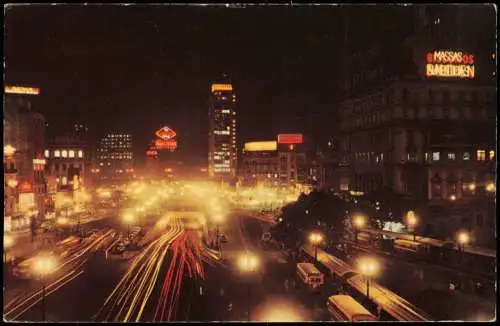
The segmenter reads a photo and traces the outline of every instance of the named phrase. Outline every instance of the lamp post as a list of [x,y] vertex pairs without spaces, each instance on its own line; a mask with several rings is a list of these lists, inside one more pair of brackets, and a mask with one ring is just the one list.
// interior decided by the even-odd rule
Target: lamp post
[[323,238],[323,237],[320,233],[316,232],[312,232],[314,233],[311,233],[309,239],[312,244],[313,244],[314,250],[314,262],[316,265],[317,261],[317,253],[318,245],[322,242]]
[[360,215],[357,215],[353,217],[353,222],[355,230],[355,242],[358,242],[358,236],[359,230],[363,227],[365,223],[365,219],[364,216]]
[[413,241],[416,241],[416,225],[418,221],[416,216],[415,212],[410,210],[407,214],[407,221],[408,225],[412,231],[413,237]]
[[127,237],[130,238],[130,228],[131,222],[132,224],[135,219],[135,217],[131,214],[125,214],[123,217],[123,218],[127,225]]
[[[238,266],[240,271],[246,275],[250,275],[254,273],[258,269],[259,265],[259,261],[257,257],[253,254],[249,252],[245,252],[245,253],[241,255],[238,259]],[[251,293],[250,280],[248,280],[247,287],[247,320],[251,322],[251,303],[250,305]]]
[[359,260],[359,268],[360,272],[364,275],[366,279],[367,292],[367,296],[368,300],[370,298],[369,293],[370,282],[371,278],[375,275],[379,268],[378,263],[374,258],[370,257],[364,257]]
[[12,246],[14,242],[14,238],[10,235],[6,234],[4,234],[4,264],[7,264],[7,250]]
[[46,293],[45,295],[46,289],[46,276],[51,273],[55,269],[56,263],[53,257],[49,255],[39,255],[36,259],[34,266],[35,271],[37,272],[40,277],[42,284],[42,321],[46,321],[46,310],[45,299]]
[[460,266],[462,257],[462,251],[464,251],[464,246],[469,243],[470,239],[469,235],[466,231],[462,231],[457,235],[459,254],[459,261],[458,263]]

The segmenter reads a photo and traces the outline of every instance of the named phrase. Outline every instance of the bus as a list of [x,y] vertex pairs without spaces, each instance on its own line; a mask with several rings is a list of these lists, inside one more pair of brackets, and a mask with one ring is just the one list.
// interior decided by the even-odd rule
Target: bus
[[429,247],[428,245],[413,241],[409,240],[401,239],[395,239],[393,245],[394,249],[400,252],[423,254],[427,254],[429,251]]
[[297,263],[297,275],[304,284],[309,288],[314,290],[318,288],[324,284],[324,276],[313,264],[309,263]]
[[327,308],[330,314],[332,321],[346,321],[350,322],[367,321],[377,321],[378,319],[372,314],[363,306],[350,296],[348,295],[333,295],[328,298],[327,304]]

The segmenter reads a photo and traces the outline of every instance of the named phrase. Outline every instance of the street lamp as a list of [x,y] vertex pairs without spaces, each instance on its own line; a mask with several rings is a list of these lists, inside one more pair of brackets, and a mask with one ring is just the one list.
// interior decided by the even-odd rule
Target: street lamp
[[410,210],[407,214],[407,222],[409,226],[409,227],[412,231],[413,235],[413,241],[416,241],[416,227],[417,221],[418,223],[417,217],[414,211]]
[[34,265],[35,272],[39,275],[42,282],[42,321],[46,320],[45,298],[46,278],[47,275],[54,271],[56,264],[55,259],[49,255],[44,254],[37,256]]
[[[249,252],[245,252],[245,253],[241,255],[238,259],[237,264],[238,267],[241,272],[248,275],[254,273],[258,269],[259,265],[259,259],[253,254]],[[251,312],[250,314],[251,307],[250,303],[251,293],[250,280],[247,285],[247,320],[251,322]]]
[[464,251],[464,246],[469,243],[470,239],[469,234],[465,231],[460,231],[457,236],[459,253],[459,266],[461,262],[462,251]]
[[378,271],[379,267],[378,263],[374,258],[370,257],[364,257],[366,258],[361,258],[358,263],[359,265],[358,267],[361,273],[365,276],[366,280],[367,292],[367,297],[369,300],[369,293],[370,279],[374,276],[375,276]]
[[7,250],[12,246],[14,242],[14,238],[10,235],[6,234],[4,234],[4,262],[6,265],[7,261]]
[[365,219],[364,216],[360,215],[356,215],[353,219],[353,223],[355,230],[355,239],[356,243],[358,240],[358,236],[359,230],[363,227],[365,223]]
[[127,224],[128,237],[130,238],[130,224],[134,222],[135,218],[132,214],[125,214],[123,217],[124,220]]
[[314,262],[316,265],[317,261],[317,253],[318,245],[323,241],[323,237],[320,233],[316,232],[312,232],[309,237],[310,242],[313,244],[314,248]]
[[494,192],[496,189],[495,184],[491,182],[487,184],[486,187],[486,191],[490,192]]

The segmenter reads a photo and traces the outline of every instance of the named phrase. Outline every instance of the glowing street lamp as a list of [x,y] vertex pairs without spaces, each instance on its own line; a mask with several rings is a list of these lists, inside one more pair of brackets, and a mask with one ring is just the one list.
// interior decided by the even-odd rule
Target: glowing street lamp
[[7,251],[14,243],[14,239],[11,235],[5,234],[4,235],[4,263],[7,263]]
[[8,144],[4,146],[4,156],[10,157],[16,152],[16,148],[15,148],[9,144]]
[[135,220],[135,216],[131,214],[125,214],[123,217],[123,218],[127,225],[128,235],[129,238],[130,236],[130,226]]
[[487,184],[486,187],[486,191],[490,192],[494,192],[496,189],[495,184],[491,182]]
[[359,231],[365,224],[365,220],[364,216],[360,215],[357,215],[353,217],[353,223],[355,230],[355,240],[357,243],[358,239],[358,235]]
[[37,256],[33,267],[35,271],[39,276],[42,282],[42,321],[46,320],[45,297],[46,279],[47,275],[51,273],[55,270],[56,264],[55,260],[52,256],[45,254]]
[[461,262],[462,251],[464,251],[464,247],[469,243],[470,239],[469,235],[466,231],[462,231],[458,233],[457,237],[459,253],[459,266]]
[[407,214],[407,222],[409,227],[412,231],[413,235],[413,241],[416,241],[416,226],[418,222],[418,220],[416,215],[414,211],[410,210]]
[[314,262],[316,265],[317,261],[317,253],[318,245],[323,241],[323,237],[320,233],[316,232],[312,232],[309,237],[310,242],[311,242],[314,247],[315,252],[314,253]]
[[[238,258],[237,265],[240,271],[245,274],[249,275],[254,273],[258,269],[259,265],[259,259],[253,254],[249,252],[246,252]],[[250,282],[248,282],[247,293],[247,317],[248,321],[251,321],[251,305],[250,307],[251,291]]]
[[369,300],[369,293],[370,279],[376,275],[379,269],[379,265],[377,261],[375,259],[371,257],[364,257],[366,258],[361,258],[358,263],[358,268],[363,275],[364,275],[366,279],[367,293],[367,297]]

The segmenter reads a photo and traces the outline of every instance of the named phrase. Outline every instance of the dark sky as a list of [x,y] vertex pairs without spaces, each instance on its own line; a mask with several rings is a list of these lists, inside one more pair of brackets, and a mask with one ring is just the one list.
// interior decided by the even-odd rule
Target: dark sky
[[66,125],[76,120],[86,122],[96,135],[116,127],[122,127],[132,132],[138,149],[143,150],[155,129],[165,124],[175,129],[185,152],[206,159],[209,83],[225,72],[231,77],[238,96],[239,140],[269,138],[281,131],[291,131],[310,128],[308,124],[309,111],[332,109],[337,72],[337,52],[340,21],[336,7],[320,7],[282,8],[260,7],[240,9],[219,7],[155,6],[30,6],[12,6],[5,11],[5,48],[6,82],[37,85],[41,88],[41,110],[51,125]]

